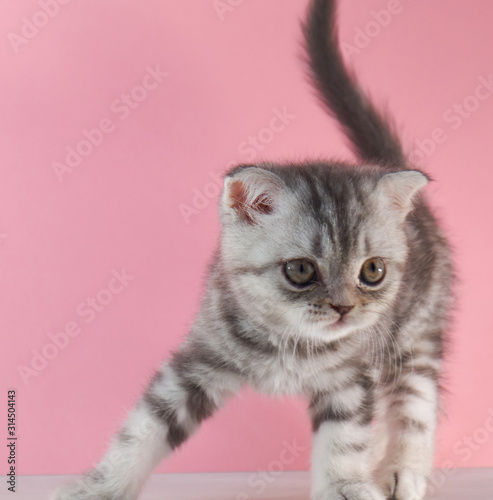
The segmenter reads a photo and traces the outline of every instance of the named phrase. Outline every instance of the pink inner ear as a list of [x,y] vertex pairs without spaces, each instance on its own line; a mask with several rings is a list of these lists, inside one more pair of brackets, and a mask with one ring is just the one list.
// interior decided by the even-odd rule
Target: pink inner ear
[[411,170],[387,174],[381,179],[379,184],[381,191],[393,207],[405,215],[412,209],[413,204],[413,200],[417,194],[428,182],[428,178],[421,172]]
[[397,193],[391,193],[387,196],[392,206],[401,211],[405,210],[406,204],[404,199],[396,194]]
[[264,214],[270,214],[273,210],[272,201],[267,193],[261,193],[252,200],[250,198],[248,189],[242,181],[234,181],[230,187],[230,191],[231,207],[240,213],[248,222],[250,224],[254,224],[253,212]]

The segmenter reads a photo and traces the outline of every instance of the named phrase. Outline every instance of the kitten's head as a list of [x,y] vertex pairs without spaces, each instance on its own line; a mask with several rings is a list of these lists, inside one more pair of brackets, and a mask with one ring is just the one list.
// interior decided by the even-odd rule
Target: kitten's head
[[220,205],[222,227],[221,248],[222,262],[229,277],[230,287],[242,312],[275,335],[314,337],[318,339],[334,340],[376,324],[381,316],[387,314],[394,303],[402,283],[404,267],[408,254],[406,215],[411,211],[414,198],[429,179],[417,170],[386,173],[375,167],[351,167],[341,164],[319,164],[279,166],[263,164],[258,166],[243,166],[233,169],[226,177]]

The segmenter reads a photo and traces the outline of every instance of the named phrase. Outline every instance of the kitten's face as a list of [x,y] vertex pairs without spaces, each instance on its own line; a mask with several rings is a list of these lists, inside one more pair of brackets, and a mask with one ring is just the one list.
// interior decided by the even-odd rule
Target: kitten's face
[[409,208],[400,208],[392,191],[380,187],[371,169],[363,174],[354,175],[340,168],[302,166],[281,171],[271,166],[266,179],[256,178],[259,172],[247,172],[239,186],[235,184],[236,175],[226,185],[223,202],[233,210],[223,210],[222,255],[231,277],[231,284],[239,304],[248,316],[273,334],[286,338],[302,336],[334,340],[374,325],[388,312],[397,297],[407,252],[403,221]]

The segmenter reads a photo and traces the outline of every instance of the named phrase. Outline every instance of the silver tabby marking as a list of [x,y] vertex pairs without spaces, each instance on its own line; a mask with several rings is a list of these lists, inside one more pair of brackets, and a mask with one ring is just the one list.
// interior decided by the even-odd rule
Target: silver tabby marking
[[420,191],[429,178],[408,165],[399,142],[390,125],[357,88],[341,60],[334,17],[334,0],[313,0],[304,29],[308,57],[314,84],[324,105],[342,125],[361,163],[354,165],[333,162],[280,165],[276,164],[242,165],[228,172],[220,203],[221,235],[219,248],[211,269],[202,308],[185,343],[158,371],[99,465],[77,482],[63,487],[52,497],[57,500],[135,500],[146,478],[161,459],[181,444],[234,393],[247,383],[260,391],[275,394],[301,394],[307,396],[314,430],[312,499],[317,500],[422,500],[432,465],[439,387],[439,378],[453,276],[448,247]]

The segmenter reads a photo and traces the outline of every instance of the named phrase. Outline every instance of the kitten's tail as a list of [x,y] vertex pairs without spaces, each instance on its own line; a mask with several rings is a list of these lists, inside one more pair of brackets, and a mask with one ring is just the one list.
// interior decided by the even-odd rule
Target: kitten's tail
[[344,64],[338,41],[338,31],[336,23],[336,0],[313,0],[303,27],[307,54],[313,83],[321,100],[328,112],[336,117],[343,127],[345,133],[351,143],[353,152],[362,160],[402,168],[406,162],[399,139],[386,119],[375,108],[367,96],[359,90],[355,80]]

